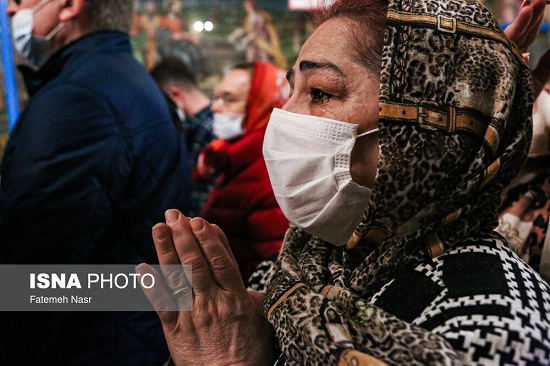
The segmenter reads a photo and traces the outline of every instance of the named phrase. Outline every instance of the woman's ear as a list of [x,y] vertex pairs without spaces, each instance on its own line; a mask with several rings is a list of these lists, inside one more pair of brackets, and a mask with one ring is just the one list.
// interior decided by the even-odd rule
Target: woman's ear
[[61,10],[59,16],[60,22],[66,22],[78,16],[83,12],[85,0],[61,0]]

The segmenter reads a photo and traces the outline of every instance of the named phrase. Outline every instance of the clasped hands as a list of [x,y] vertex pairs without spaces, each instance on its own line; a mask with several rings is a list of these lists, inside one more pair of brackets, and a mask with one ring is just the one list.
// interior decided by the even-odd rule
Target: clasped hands
[[[224,234],[218,226],[211,224],[200,218],[191,219],[186,217],[177,210],[170,210],[165,213],[166,223],[157,224],[153,229],[153,237],[160,265],[192,265],[192,311],[157,311],[161,321],[166,339],[175,365],[265,365],[273,362],[273,330],[262,313],[263,293],[247,291],[242,280],[237,264]],[[186,297],[172,296],[173,293],[183,288],[190,288],[190,284],[183,271],[176,275],[165,275],[166,287],[142,288],[155,309],[167,308],[163,304],[173,302],[182,307],[189,304],[179,303],[185,301]],[[149,273],[155,277],[155,283],[163,283],[162,278],[156,270],[146,264],[141,264],[135,270],[142,275]]]

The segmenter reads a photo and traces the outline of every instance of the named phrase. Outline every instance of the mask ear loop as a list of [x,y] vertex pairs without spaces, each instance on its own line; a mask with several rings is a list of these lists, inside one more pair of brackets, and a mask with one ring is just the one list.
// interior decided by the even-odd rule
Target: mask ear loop
[[37,12],[48,3],[52,0],[43,0],[32,9],[34,15]]
[[[65,25],[65,23],[61,22],[47,35],[43,38],[49,42]],[[43,0],[32,9],[34,15],[52,0]]]
[[59,23],[49,34],[44,37],[46,41],[50,41],[65,25],[67,23],[63,22],[61,23]]
[[359,138],[369,135],[379,132],[379,128],[378,128],[371,130],[357,136],[356,138]]

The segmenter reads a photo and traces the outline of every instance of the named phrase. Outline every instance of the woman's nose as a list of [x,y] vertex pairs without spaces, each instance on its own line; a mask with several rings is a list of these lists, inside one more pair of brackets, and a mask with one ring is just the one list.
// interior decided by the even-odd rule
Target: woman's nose
[[281,109],[285,111],[291,112],[294,113],[299,113],[302,111],[300,111],[302,104],[297,102],[297,97],[294,93]]

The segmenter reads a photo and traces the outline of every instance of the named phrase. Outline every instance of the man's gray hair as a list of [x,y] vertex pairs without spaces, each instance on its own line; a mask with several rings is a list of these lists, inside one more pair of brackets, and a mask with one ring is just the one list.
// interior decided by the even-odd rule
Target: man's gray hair
[[85,11],[89,27],[89,31],[108,30],[117,30],[125,32],[129,32],[132,24],[133,4],[133,0],[86,0],[86,6]]

